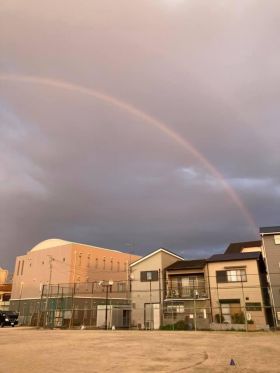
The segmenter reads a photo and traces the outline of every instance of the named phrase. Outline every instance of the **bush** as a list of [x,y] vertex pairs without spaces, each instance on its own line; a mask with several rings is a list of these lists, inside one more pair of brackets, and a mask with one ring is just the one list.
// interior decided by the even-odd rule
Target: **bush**
[[192,330],[193,328],[193,327],[191,323],[188,323],[182,320],[179,321],[173,324],[163,325],[159,328],[162,330]]
[[224,316],[219,314],[215,314],[215,322],[218,323],[223,323],[224,321]]
[[239,313],[237,313],[233,315],[232,316],[232,323],[235,324],[245,324],[245,317],[243,312]]

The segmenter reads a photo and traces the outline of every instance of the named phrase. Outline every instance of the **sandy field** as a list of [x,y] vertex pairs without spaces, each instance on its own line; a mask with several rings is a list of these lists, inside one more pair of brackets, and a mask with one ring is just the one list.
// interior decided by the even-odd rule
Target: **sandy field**
[[[280,333],[204,332],[135,331],[51,330],[41,330],[18,327],[0,329],[0,373],[34,372],[38,373],[47,372],[119,372],[233,372],[280,372]],[[235,367],[229,364],[231,359],[236,363]]]

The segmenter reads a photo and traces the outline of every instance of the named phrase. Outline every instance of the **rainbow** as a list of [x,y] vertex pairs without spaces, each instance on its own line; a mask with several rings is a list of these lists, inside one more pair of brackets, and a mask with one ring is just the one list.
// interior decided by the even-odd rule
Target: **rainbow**
[[66,90],[89,96],[118,108],[140,119],[162,132],[172,139],[185,150],[193,155],[221,184],[230,198],[239,209],[255,234],[258,234],[258,228],[253,218],[234,189],[229,184],[217,168],[196,148],[187,140],[174,131],[164,122],[150,115],[130,104],[124,101],[112,96],[96,90],[83,86],[61,80],[51,79],[46,77],[27,75],[0,74],[0,81],[4,81],[20,83],[25,83],[49,86],[54,88]]

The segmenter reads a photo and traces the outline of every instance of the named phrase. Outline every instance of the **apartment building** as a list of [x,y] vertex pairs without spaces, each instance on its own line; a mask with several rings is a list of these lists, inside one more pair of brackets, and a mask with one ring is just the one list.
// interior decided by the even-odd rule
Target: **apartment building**
[[268,275],[268,279],[270,290],[271,302],[273,306],[273,310],[274,320],[276,327],[280,327],[280,226],[275,226],[273,227],[261,227],[260,232],[262,245],[262,249],[263,255],[265,259]]

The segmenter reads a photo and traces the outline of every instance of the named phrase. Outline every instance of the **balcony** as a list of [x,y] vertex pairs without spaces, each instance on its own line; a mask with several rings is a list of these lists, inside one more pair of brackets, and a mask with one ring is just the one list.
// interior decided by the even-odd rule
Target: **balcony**
[[169,299],[203,299],[208,298],[208,295],[206,290],[205,285],[201,286],[194,287],[186,286],[175,286],[177,287],[172,286],[168,286],[166,293],[166,298]]

